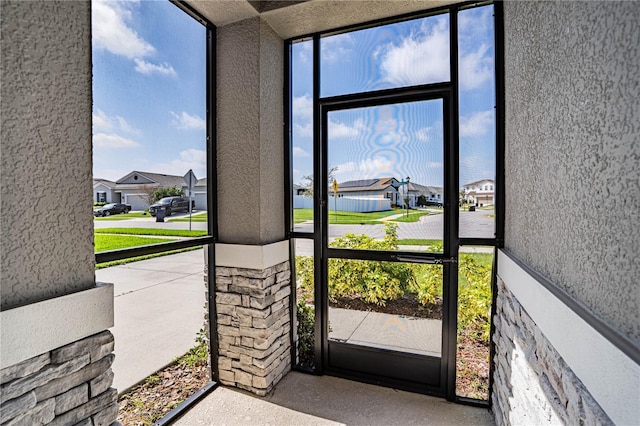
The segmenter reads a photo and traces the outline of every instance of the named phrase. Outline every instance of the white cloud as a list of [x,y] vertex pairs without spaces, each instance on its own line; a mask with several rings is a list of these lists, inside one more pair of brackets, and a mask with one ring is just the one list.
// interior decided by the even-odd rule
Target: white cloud
[[168,174],[183,176],[189,169],[193,170],[195,175],[199,179],[206,177],[206,150],[189,149],[180,152],[177,158],[169,162],[146,166],[149,172]]
[[477,51],[467,52],[463,52],[459,65],[460,73],[459,77],[461,90],[472,90],[492,81],[494,72],[493,63],[493,58],[488,54],[489,50],[489,45],[481,44]]
[[110,133],[111,134],[103,133],[97,133],[93,135],[93,145],[95,148],[112,149],[128,148],[132,148],[136,147],[140,145],[139,143],[131,139],[125,138],[116,134]]
[[346,62],[350,60],[353,54],[354,39],[351,34],[347,33],[322,38],[320,42],[321,48],[321,61],[327,63]]
[[460,132],[459,130],[460,137],[464,137],[485,135],[495,123],[494,114],[494,110],[485,110],[487,111],[482,111],[469,115],[460,117]]
[[206,129],[206,124],[205,120],[196,115],[191,115],[186,112],[176,113],[170,110],[170,114],[174,117],[172,124],[179,129],[184,130],[202,130]]
[[398,45],[391,43],[382,46],[374,52],[374,60],[379,61],[382,79],[396,85],[411,85],[445,81],[449,80],[449,34],[447,19],[441,18],[430,28],[424,23],[419,30],[413,32],[407,37],[402,39]]
[[135,70],[140,73],[146,75],[150,75],[154,73],[175,77],[178,75],[172,66],[166,63],[158,64],[154,64],[143,60],[139,58],[134,58],[135,64]]
[[93,126],[94,130],[99,130],[106,131],[114,129],[118,129],[127,133],[132,134],[139,135],[140,131],[131,125],[122,117],[117,115],[115,116],[109,116],[101,110],[97,109],[92,115]]
[[294,157],[309,157],[310,155],[308,152],[303,149],[299,147],[295,147],[295,145],[292,150],[293,156]]
[[299,97],[294,97],[292,104],[294,120],[300,119],[301,120],[311,120],[313,113],[313,101],[311,97],[307,94]]
[[92,115],[93,128],[101,130],[109,130],[113,127],[113,123],[112,119],[108,116],[101,110],[97,109]]
[[359,119],[354,121],[353,125],[350,125],[343,123],[337,121],[329,120],[328,127],[328,136],[332,138],[353,138],[358,136],[364,128],[364,122]]
[[418,141],[425,142],[429,142],[431,139],[431,132],[435,129],[432,127],[427,127],[417,130],[415,136]]
[[352,161],[340,164],[337,166],[337,170],[335,174],[338,181],[343,181],[361,179],[367,179],[376,178],[394,175],[394,162],[383,156],[378,156],[374,158],[367,158],[356,162]]
[[155,51],[154,47],[137,34],[135,30],[128,25],[132,19],[131,2],[123,2],[94,0],[92,3],[92,43],[94,49],[105,49],[114,54],[126,57],[130,59],[152,55]]

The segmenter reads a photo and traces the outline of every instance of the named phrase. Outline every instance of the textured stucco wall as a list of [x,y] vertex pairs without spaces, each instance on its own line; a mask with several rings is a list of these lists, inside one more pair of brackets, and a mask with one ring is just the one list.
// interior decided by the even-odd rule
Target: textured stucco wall
[[218,118],[217,141],[218,192],[218,224],[220,241],[225,243],[246,244],[262,244],[282,240],[284,236],[284,159],[282,126],[283,114],[283,42],[260,18],[253,18],[218,29],[217,62],[217,97]]
[[2,237],[1,252],[1,309],[92,287],[94,282],[93,227],[92,219],[91,86],[90,2],[21,1],[0,1],[1,98],[1,167],[0,224]]
[[640,145],[638,141],[640,134],[640,5],[636,2],[505,2],[506,164],[506,248],[534,269],[561,287],[610,325],[640,344],[640,298],[639,279],[640,229],[638,216],[640,211]]

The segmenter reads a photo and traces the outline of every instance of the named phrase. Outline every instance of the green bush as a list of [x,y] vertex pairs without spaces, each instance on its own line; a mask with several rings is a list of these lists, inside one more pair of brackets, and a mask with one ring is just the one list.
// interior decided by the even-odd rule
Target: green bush
[[107,204],[107,202],[94,202],[94,207],[101,207]]
[[459,275],[467,281],[459,285],[458,296],[458,328],[460,332],[469,334],[477,340],[488,344],[490,332],[491,284],[492,264],[488,261],[483,263],[477,254],[461,253],[459,260]]
[[312,368],[314,367],[314,351],[315,339],[314,334],[315,318],[315,314],[313,306],[309,305],[301,299],[297,304],[297,330],[298,340],[297,344],[298,356],[298,363],[300,366]]
[[174,187],[169,188],[167,187],[156,190],[153,194],[154,203],[155,202],[156,202],[162,198],[173,196],[183,196],[183,190],[179,189],[174,186]]

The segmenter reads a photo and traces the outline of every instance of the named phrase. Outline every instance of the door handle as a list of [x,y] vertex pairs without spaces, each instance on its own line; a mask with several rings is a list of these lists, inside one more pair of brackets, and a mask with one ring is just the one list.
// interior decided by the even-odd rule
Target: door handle
[[417,263],[428,264],[436,264],[453,263],[457,263],[457,258],[451,257],[453,258],[425,258],[420,256],[402,255],[395,256],[396,260],[400,261]]

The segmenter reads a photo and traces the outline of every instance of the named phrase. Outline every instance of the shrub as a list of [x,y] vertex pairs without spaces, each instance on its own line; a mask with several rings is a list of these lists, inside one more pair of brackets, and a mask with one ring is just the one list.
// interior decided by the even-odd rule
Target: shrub
[[491,279],[492,267],[491,263],[481,262],[477,254],[461,253],[459,263],[459,274],[466,279],[467,283],[459,286],[458,297],[458,329],[479,341],[488,344],[489,340],[490,330],[491,291]]
[[297,304],[297,333],[298,339],[297,343],[298,361],[299,366],[313,368],[315,356],[314,355],[315,337],[314,333],[315,319],[315,314],[313,306],[309,305],[301,299]]
[[179,189],[175,187],[171,187],[171,188],[166,187],[157,190],[153,193],[153,197],[154,201],[155,202],[161,199],[162,198],[173,196],[183,196],[183,192],[182,189]]

